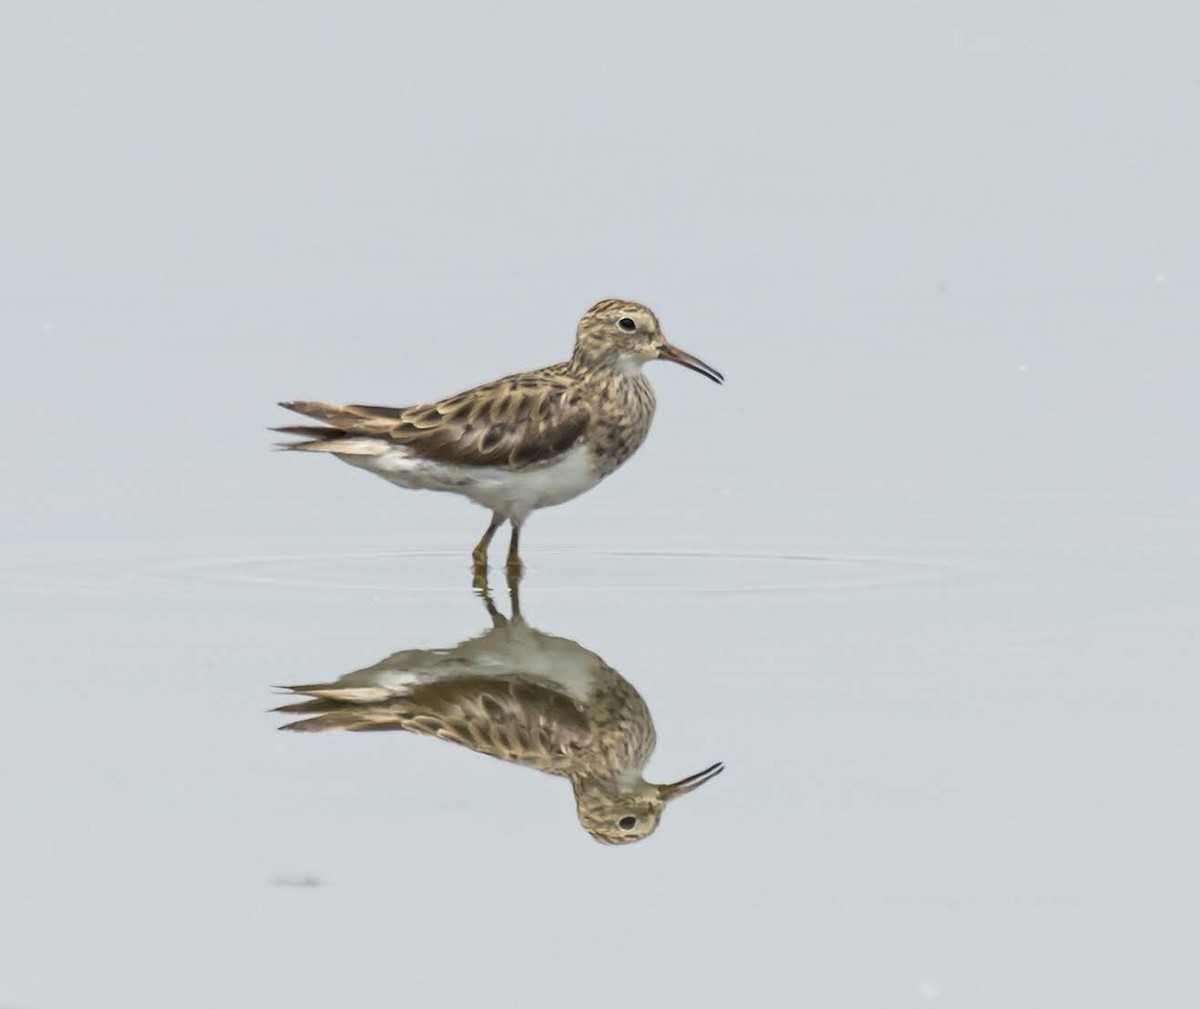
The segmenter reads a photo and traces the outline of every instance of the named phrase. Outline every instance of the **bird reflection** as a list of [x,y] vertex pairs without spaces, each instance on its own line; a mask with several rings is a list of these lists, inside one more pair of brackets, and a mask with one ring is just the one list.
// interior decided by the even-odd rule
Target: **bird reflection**
[[655,733],[649,709],[634,687],[598,656],[572,640],[547,634],[530,627],[521,616],[516,584],[510,585],[512,617],[505,617],[497,608],[486,586],[478,590],[493,624],[490,630],[450,648],[401,650],[366,668],[349,673],[332,683],[300,685],[284,688],[309,698],[275,710],[307,716],[281,727],[294,732],[400,730],[441,738],[497,758],[568,778],[573,786],[579,821],[591,836],[604,843],[619,844],[640,840],[656,830],[666,804],[721,773],[721,762],[671,784],[647,783],[642,772],[654,749]]

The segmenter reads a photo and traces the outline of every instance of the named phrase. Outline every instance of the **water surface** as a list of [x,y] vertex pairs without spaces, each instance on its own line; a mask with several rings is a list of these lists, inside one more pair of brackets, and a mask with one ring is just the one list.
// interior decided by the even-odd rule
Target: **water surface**
[[[1152,970],[1155,991],[1183,993],[1190,986],[1185,894],[1193,891],[1191,781],[1194,621],[1195,519],[1109,509],[1107,514],[951,507],[896,514],[852,551],[837,536],[871,520],[850,515],[819,538],[760,535],[711,544],[686,521],[662,533],[667,546],[610,550],[530,539],[522,609],[539,628],[580,641],[636,684],[653,713],[660,738],[649,776],[671,781],[720,758],[727,772],[669,808],[654,836],[618,851],[597,845],[577,827],[568,783],[409,734],[279,734],[272,685],[333,679],[401,648],[441,647],[480,632],[488,618],[469,586],[466,553],[400,532],[386,550],[354,539],[46,543],[7,550],[4,596],[10,669],[4,740],[10,813],[4,873],[6,977],[15,1005],[316,1005],[341,1000],[350,981],[358,1005],[394,1005],[397,970],[423,1005],[518,1004],[528,983],[571,991],[591,963],[619,961],[640,972],[648,997],[717,1005],[737,995],[778,1006],[805,992],[835,1004],[912,1003],[943,997],[953,1004],[1066,1004],[1097,987],[1135,1002]],[[591,984],[571,996],[577,1005],[609,1004],[611,991]]]

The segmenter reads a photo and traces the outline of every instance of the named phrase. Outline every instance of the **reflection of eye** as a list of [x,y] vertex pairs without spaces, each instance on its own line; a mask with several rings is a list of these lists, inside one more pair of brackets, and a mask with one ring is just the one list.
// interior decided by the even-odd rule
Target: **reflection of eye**
[[623,330],[630,332],[636,331],[637,325],[633,319],[625,317],[618,320],[618,326]]
[[618,826],[623,830],[631,830],[637,825],[637,817],[630,815],[621,818],[618,822]]

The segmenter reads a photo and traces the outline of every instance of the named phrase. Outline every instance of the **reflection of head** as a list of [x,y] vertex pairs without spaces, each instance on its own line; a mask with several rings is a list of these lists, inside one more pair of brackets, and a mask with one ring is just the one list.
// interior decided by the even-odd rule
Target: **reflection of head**
[[609,844],[622,844],[643,839],[653,833],[660,821],[663,810],[670,800],[695,789],[721,772],[724,764],[717,763],[694,775],[671,784],[652,784],[639,779],[625,787],[610,781],[600,782],[585,778],[574,779],[575,793],[580,823],[597,841]]

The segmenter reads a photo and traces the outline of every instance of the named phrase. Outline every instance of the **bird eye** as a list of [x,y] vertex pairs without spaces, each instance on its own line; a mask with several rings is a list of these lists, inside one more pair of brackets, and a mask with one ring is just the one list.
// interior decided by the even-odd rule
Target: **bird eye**
[[623,317],[618,321],[618,325],[623,331],[632,332],[636,331],[637,327],[636,321],[628,317]]
[[618,822],[618,826],[623,830],[627,831],[633,829],[637,823],[637,817],[630,815],[621,818]]

